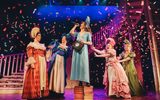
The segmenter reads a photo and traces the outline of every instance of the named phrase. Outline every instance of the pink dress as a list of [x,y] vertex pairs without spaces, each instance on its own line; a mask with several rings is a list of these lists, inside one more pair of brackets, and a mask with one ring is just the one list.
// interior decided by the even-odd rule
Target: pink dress
[[106,89],[108,89],[108,96],[113,96],[127,98],[131,98],[130,91],[128,83],[128,79],[122,66],[118,61],[116,57],[116,51],[113,49],[108,49],[106,53],[110,55],[110,56],[105,58],[106,60],[106,64],[104,76],[103,80],[103,84],[104,84]]

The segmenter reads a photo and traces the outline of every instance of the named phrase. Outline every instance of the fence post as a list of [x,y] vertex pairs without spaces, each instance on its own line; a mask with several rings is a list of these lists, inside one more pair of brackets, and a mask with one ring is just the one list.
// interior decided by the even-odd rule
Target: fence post
[[0,58],[0,73],[1,75],[2,63],[3,58]]
[[15,55],[13,55],[12,63],[12,67],[11,74],[15,73],[14,72],[14,65],[15,59]]
[[5,56],[4,59],[5,63],[4,61],[3,73],[3,76],[7,76],[5,74],[6,68],[7,56]]
[[19,55],[21,56],[20,61],[20,71],[22,71],[22,63],[24,54]]
[[7,71],[8,69],[7,73],[7,77],[9,75],[10,69],[11,57],[13,56],[7,56],[9,57],[8,66]]
[[17,61],[16,64],[16,74],[18,71],[18,65],[19,55],[17,55],[16,60]]

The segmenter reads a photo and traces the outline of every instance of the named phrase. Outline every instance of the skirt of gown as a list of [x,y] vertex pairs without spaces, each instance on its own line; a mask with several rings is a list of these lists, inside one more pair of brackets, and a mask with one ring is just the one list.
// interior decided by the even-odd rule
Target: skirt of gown
[[59,55],[56,55],[55,64],[54,62],[53,67],[51,71],[50,82],[49,86],[49,90],[53,91],[57,93],[64,93],[65,85],[65,80],[64,65],[64,57]]
[[128,83],[128,79],[123,68],[122,67],[120,63],[116,62],[108,64],[106,64],[106,66],[104,76],[103,83],[105,86],[107,90],[108,87],[108,96],[113,96],[115,95],[116,97],[131,98],[130,91]]

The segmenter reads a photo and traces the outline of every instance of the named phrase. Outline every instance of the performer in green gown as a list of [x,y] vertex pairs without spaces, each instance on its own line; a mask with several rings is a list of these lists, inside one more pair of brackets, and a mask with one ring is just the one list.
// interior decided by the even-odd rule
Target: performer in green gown
[[125,40],[124,43],[124,50],[120,55],[120,59],[119,57],[121,64],[122,62],[122,65],[125,71],[128,78],[129,82],[130,91],[132,96],[139,96],[144,94],[144,90],[138,78],[138,77],[134,63],[134,57],[136,56],[134,52],[132,51],[132,47],[131,43],[127,40]]

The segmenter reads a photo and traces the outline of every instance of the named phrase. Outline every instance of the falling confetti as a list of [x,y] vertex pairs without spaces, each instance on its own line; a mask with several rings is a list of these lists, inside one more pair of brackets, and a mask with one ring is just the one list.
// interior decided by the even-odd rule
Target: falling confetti
[[6,28],[7,27],[3,28],[3,32],[4,32],[8,29]]
[[21,15],[23,11],[21,10],[19,12]]
[[38,10],[36,9],[34,9],[33,12],[33,14]]
[[[0,48],[1,53],[7,54],[11,53],[11,50],[14,54],[16,52],[14,51],[20,52],[26,48],[27,44],[31,41],[30,36],[30,30],[35,26],[40,26],[43,38],[48,40],[48,42],[59,35],[58,31],[63,32],[69,32],[69,31],[73,25],[74,24],[70,24],[72,20],[70,16],[67,17],[63,19],[65,19],[65,23],[61,23],[57,21],[48,21],[46,16],[41,18],[37,18],[34,16],[35,14],[42,15],[42,13],[38,12],[38,8],[34,7],[39,4],[34,0],[34,1],[26,3],[21,3],[17,2],[16,4],[2,9],[2,13],[3,13],[0,19],[2,21],[0,21],[2,29],[0,30],[5,34],[0,34],[0,41],[3,41],[1,49]],[[137,26],[133,25],[129,26],[127,22],[126,21],[126,17],[122,16],[119,15],[121,14],[125,14],[120,10],[118,8],[117,13],[114,13],[114,15],[119,16],[114,19],[112,19],[112,14],[109,13],[107,19],[103,21],[101,20],[98,21],[94,23],[91,23],[91,27],[93,31],[97,29],[97,30],[102,29],[104,32],[106,24],[111,25],[106,29],[111,29],[111,31],[106,32],[106,34],[110,32],[114,33],[118,32],[120,33],[116,36],[118,39],[117,45],[116,47],[119,54],[122,50],[122,41],[124,40],[125,36],[128,36],[127,32],[124,31],[126,30],[132,29],[134,30],[128,32],[133,35],[133,39],[135,44],[134,51],[136,47],[138,51],[139,50],[140,50],[139,54],[142,61],[143,72],[146,76],[144,77],[144,82],[147,88],[152,88],[151,84],[153,84],[152,71],[150,53],[150,48],[148,42],[148,33],[146,29],[146,25],[147,21],[145,18],[140,20],[141,21],[137,22]],[[95,71],[92,67],[92,72],[91,74],[92,76],[96,75],[96,80],[91,80],[92,83],[96,83],[101,84],[103,79],[104,68],[105,60],[103,59],[95,59],[93,56],[90,60],[91,64],[91,67],[95,66],[94,67]],[[150,2],[150,6],[147,8],[153,12],[154,12],[155,16],[160,14],[160,10],[158,6],[159,2],[155,0],[151,1]],[[155,26],[151,25],[150,24],[150,29],[154,29],[156,34],[156,38],[158,42],[157,46],[159,49],[160,45],[160,24]],[[122,23],[126,23],[125,24],[126,29],[121,31],[118,26],[122,24]],[[98,36],[97,39],[93,39],[93,40],[101,43],[102,39],[101,36]],[[145,12],[141,11],[138,10],[134,12],[137,14],[142,14]],[[130,0],[127,0],[127,5],[129,6],[131,5]],[[60,12],[56,12],[57,17],[63,13]],[[144,1],[141,1],[139,5],[144,6]],[[103,45],[95,44],[96,45],[100,47],[98,48],[103,48]],[[46,45],[48,44],[46,40],[41,41],[46,43]],[[107,12],[109,9],[107,6],[105,9]],[[73,21],[78,22],[79,20],[80,19],[76,19]],[[103,13],[99,11],[100,16]],[[54,15],[50,12],[50,16]],[[114,22],[118,22],[116,26]],[[1,54],[1,57],[5,55]],[[146,75],[146,73],[151,73],[148,75],[149,74]],[[109,3],[112,4],[111,0]],[[120,30],[120,31],[117,32],[117,30]],[[118,6],[118,2],[116,5]],[[121,8],[125,8],[125,6]],[[76,10],[74,13],[76,14]],[[3,18],[4,16],[4,20],[2,20]],[[18,49],[21,48],[21,50]]]

